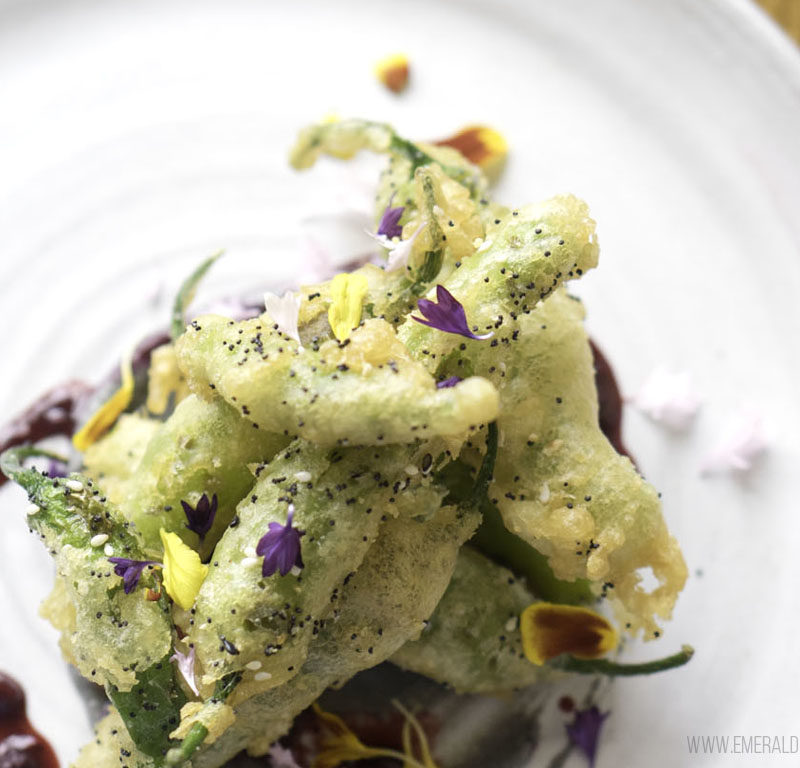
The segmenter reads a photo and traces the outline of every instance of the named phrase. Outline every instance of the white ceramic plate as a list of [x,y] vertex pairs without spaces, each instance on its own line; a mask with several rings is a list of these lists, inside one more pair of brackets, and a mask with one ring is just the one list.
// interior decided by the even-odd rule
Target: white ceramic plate
[[[685,437],[672,437],[633,412],[625,434],[648,478],[663,491],[666,517],[683,546],[692,575],[662,642],[629,649],[632,658],[664,654],[689,641],[698,651],[691,665],[677,672],[615,684],[597,766],[790,764],[791,755],[690,755],[688,736],[797,737],[798,525],[795,487],[800,451],[797,387],[800,277],[800,58],[791,44],[746,0],[605,0],[466,2],[306,1],[298,4],[197,0],[0,0],[0,309],[4,363],[0,386],[0,413],[5,419],[45,388],[69,376],[98,378],[127,346],[166,317],[166,300],[189,267],[218,247],[229,251],[216,268],[215,294],[284,282],[297,270],[299,216],[345,204],[330,167],[296,176],[284,160],[296,128],[329,112],[386,119],[412,138],[440,137],[469,122],[487,121],[507,135],[513,152],[498,196],[517,203],[568,190],[587,198],[599,223],[602,267],[581,281],[591,329],[615,365],[624,390],[631,392],[659,362],[693,371],[706,402],[695,428]],[[51,582],[51,563],[23,525],[21,493],[9,488],[1,493],[3,525],[0,541],[0,665],[25,683],[33,721],[51,738],[65,764],[91,734],[82,703],[56,651],[55,634],[36,614]],[[699,479],[698,464],[744,401],[762,409],[774,435],[771,453],[750,477]],[[411,55],[414,85],[400,99],[379,88],[370,71],[374,60],[396,49]]]

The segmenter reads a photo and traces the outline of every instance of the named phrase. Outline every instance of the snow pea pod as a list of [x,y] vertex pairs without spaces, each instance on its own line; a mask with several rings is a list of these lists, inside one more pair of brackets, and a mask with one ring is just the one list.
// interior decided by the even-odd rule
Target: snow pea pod
[[[171,624],[166,603],[145,600],[140,589],[125,594],[122,581],[114,572],[109,556],[145,560],[139,541],[126,521],[91,480],[78,474],[63,477],[51,478],[33,468],[23,467],[25,458],[49,455],[33,447],[21,447],[8,450],[0,458],[0,469],[27,491],[31,504],[28,509],[27,522],[31,530],[39,536],[55,560],[58,576],[65,589],[65,596],[71,605],[70,627],[63,638],[72,660],[88,679],[126,691],[136,683],[139,670],[145,670],[168,655],[172,643]],[[145,567],[143,583],[153,578]]]

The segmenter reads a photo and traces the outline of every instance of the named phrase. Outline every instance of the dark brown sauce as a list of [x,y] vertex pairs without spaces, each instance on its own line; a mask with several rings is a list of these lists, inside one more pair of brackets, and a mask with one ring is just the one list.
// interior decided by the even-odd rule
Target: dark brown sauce
[[599,424],[601,429],[618,453],[632,458],[622,441],[622,424],[623,402],[613,369],[594,341],[590,340],[591,351],[593,355],[595,371],[595,380],[599,404]]
[[33,728],[26,716],[25,694],[21,686],[9,676],[0,671],[0,768],[58,768],[59,764],[55,754],[48,742]]
[[[79,413],[90,399],[98,393],[119,384],[119,372],[114,370],[98,386],[92,386],[82,381],[73,380],[54,387],[36,400],[21,413],[0,428],[0,453],[9,448],[24,444],[34,443],[52,437],[62,436],[70,438],[76,430]],[[151,354],[155,348],[167,342],[170,338],[162,332],[146,337],[136,348],[131,359],[135,378],[145,374],[149,366]],[[8,479],[0,472],[0,487]]]

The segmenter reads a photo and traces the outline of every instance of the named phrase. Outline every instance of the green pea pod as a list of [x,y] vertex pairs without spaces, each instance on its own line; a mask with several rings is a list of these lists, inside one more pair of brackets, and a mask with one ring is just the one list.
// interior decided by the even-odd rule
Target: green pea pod
[[[160,528],[177,533],[187,544],[208,555],[233,517],[236,506],[254,483],[248,465],[268,460],[289,441],[283,436],[256,429],[230,405],[219,399],[210,402],[191,395],[178,404],[174,412],[152,437],[137,468],[126,482],[120,506],[126,517],[135,524],[143,539],[145,550],[154,557],[159,556],[162,549],[159,533]],[[214,523],[201,544],[197,535],[188,529],[182,501],[194,506],[203,494],[217,496],[218,506]]]
[[463,158],[459,160],[454,153],[443,153],[435,147],[423,146],[400,137],[390,125],[359,119],[348,119],[317,124],[306,127],[299,134],[295,144],[290,153],[290,164],[299,170],[310,168],[324,154],[341,159],[350,159],[362,149],[382,154],[389,154],[404,176],[409,179],[417,168],[438,162],[435,158],[447,154],[448,163],[439,163],[450,177],[474,190],[476,195],[485,190],[486,182],[479,170]]
[[193,323],[189,331],[176,342],[179,362],[187,377],[190,389],[202,397],[221,396],[261,429],[302,438],[321,445],[373,445],[407,443],[436,436],[463,437],[468,431],[497,417],[497,397],[494,389],[485,379],[473,378],[454,388],[437,389],[434,380],[421,364],[411,359],[389,325],[381,320],[371,320],[355,331],[344,346],[330,340],[318,348],[303,347],[279,333],[267,316],[235,323],[219,316],[204,316]]
[[192,759],[193,768],[217,768],[245,747],[251,755],[263,755],[275,740],[287,732],[295,716],[311,704],[329,686],[341,684],[358,672],[386,660],[405,642],[418,636],[450,581],[459,550],[480,520],[477,511],[450,506],[440,507],[436,497],[418,500],[419,519],[407,515],[388,520],[355,574],[340,591],[336,621],[327,621],[310,646],[307,660],[297,675],[284,684],[238,700],[235,706],[236,721],[214,744],[204,746]]
[[[442,284],[465,308],[470,329],[480,335],[491,331],[495,336],[490,340],[473,340],[425,326],[409,318],[398,330],[398,335],[415,357],[425,363],[430,370],[464,377],[463,365],[478,353],[491,358],[497,370],[510,377],[511,373],[498,366],[498,352],[512,344],[517,318],[529,315],[540,301],[548,297],[562,283],[576,278],[597,265],[598,253],[594,221],[589,217],[587,204],[572,196],[560,196],[538,205],[527,206],[513,213],[487,233],[485,242],[471,258],[450,274]],[[515,366],[519,382],[529,383],[529,379]]]
[[[50,478],[35,469],[23,467],[25,458],[51,455],[32,447],[20,447],[7,450],[0,458],[0,469],[25,489],[32,504],[28,511],[27,522],[32,531],[38,535],[54,558],[65,598],[70,604],[70,626],[64,634],[64,640],[74,663],[85,677],[98,683],[111,685],[122,691],[128,691],[136,683],[138,674],[167,656],[173,643],[167,604],[145,600],[141,588],[125,595],[121,578],[116,575],[108,557],[113,556],[138,560],[145,559],[138,540],[127,523],[91,480],[75,473],[65,478]],[[146,584],[152,577],[146,568],[141,580]]]
[[[207,683],[233,671],[248,670],[241,689],[274,687],[296,675],[305,659],[309,645],[336,608],[341,590],[358,568],[387,518],[437,509],[443,490],[433,485],[426,469],[433,469],[434,455],[444,454],[444,447],[422,444],[354,449],[326,449],[298,440],[258,473],[258,482],[237,509],[238,524],[228,529],[215,549],[214,563],[200,590],[188,638],[194,645]],[[289,504],[294,508],[292,527],[305,532],[300,541],[303,569],[295,573],[262,575],[263,557],[255,553],[260,540],[273,526],[287,524]]]
[[451,582],[419,639],[408,643],[392,656],[392,662],[403,668],[426,676],[450,686],[460,693],[497,693],[533,684],[545,678],[548,671],[532,664],[524,657],[518,619],[520,612],[536,600],[520,580],[515,579],[510,571],[494,563],[477,551],[468,546],[461,549]]

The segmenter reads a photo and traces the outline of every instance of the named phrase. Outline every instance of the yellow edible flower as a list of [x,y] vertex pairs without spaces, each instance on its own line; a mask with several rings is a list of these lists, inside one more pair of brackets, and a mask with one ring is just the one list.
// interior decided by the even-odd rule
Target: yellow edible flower
[[121,363],[121,386],[111,397],[96,410],[79,431],[74,434],[72,440],[74,446],[79,452],[84,452],[104,434],[110,428],[129,405],[134,391],[134,379],[130,352]]
[[331,280],[331,305],[328,311],[329,322],[335,336],[341,342],[349,338],[353,329],[357,327],[361,320],[363,302],[368,286],[366,278],[360,274],[339,273]]
[[174,602],[186,611],[191,609],[202,584],[208,572],[208,566],[202,564],[199,555],[182,541],[179,536],[172,532],[168,532],[161,528],[159,532],[164,549],[163,564],[163,579],[165,589]]
[[[404,768],[437,768],[431,757],[426,737],[416,718],[394,701],[395,706],[401,711],[406,720],[403,731],[403,739],[404,749],[403,753],[387,748],[374,748],[364,745],[355,734],[340,717],[324,710],[315,702],[312,707],[323,723],[323,734],[320,748],[312,764],[312,768],[336,768],[343,762],[356,761],[378,757],[387,757],[396,759],[402,762]],[[421,760],[416,757],[413,750],[411,732],[412,727],[420,743]]]
[[468,125],[450,137],[434,142],[436,145],[452,147],[457,150],[469,161],[479,166],[491,181],[496,182],[502,172],[508,153],[508,145],[504,137],[497,131],[485,125]]
[[396,53],[385,57],[378,62],[375,67],[375,73],[379,81],[394,93],[400,93],[407,87],[409,79],[409,61],[407,55]]
[[537,665],[542,665],[547,661],[565,653],[581,659],[593,659],[604,655],[614,649],[618,643],[618,635],[612,625],[601,614],[584,607],[539,602],[528,606],[520,615],[520,628],[524,652],[529,661]]
[[354,733],[340,717],[324,710],[315,702],[313,706],[315,712],[324,724],[324,731],[320,749],[313,763],[311,768],[335,768],[343,762],[360,760],[381,755],[379,750],[370,748],[363,744]]

